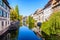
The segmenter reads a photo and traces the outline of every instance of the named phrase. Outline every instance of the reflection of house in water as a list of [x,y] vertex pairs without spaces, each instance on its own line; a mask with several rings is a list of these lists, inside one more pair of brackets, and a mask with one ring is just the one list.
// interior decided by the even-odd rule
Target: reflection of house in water
[[26,21],[27,17],[28,16],[23,17],[23,25],[26,25]]
[[10,8],[9,4],[7,0],[0,0],[0,35],[7,31],[10,24]]

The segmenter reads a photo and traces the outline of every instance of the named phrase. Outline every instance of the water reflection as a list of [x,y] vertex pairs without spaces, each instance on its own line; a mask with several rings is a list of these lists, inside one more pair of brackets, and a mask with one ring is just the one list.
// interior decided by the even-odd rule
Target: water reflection
[[4,35],[6,36],[2,36],[1,39],[2,40],[42,40],[40,37],[40,39],[35,35],[33,31],[31,31],[27,26],[23,26],[18,29],[19,30],[9,32],[6,34]]
[[20,30],[19,33],[18,40],[42,40],[40,37],[40,39],[36,36],[32,30],[30,30],[27,26],[23,26],[18,30]]
[[8,34],[5,34],[1,36],[0,35],[0,40],[11,40],[10,35],[10,33],[6,33]]
[[11,40],[18,40],[18,30],[14,31],[13,31],[9,34],[11,34]]
[[17,30],[13,31],[9,31],[11,32],[7,31],[4,35],[0,36],[0,40],[18,40],[18,31],[20,30]]

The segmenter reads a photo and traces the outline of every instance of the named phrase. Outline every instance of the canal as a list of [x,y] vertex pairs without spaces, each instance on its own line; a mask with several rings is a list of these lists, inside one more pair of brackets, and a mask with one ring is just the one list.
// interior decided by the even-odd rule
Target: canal
[[5,36],[0,39],[3,40],[42,40],[42,38],[38,38],[34,33],[32,30],[31,30],[26,26],[21,26],[18,30],[10,32],[8,32]]

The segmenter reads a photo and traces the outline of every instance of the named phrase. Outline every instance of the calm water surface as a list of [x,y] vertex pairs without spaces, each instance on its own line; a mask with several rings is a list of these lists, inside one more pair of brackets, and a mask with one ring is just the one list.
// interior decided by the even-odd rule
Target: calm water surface
[[21,27],[20,27],[19,31],[18,40],[42,40],[40,37],[40,39],[36,36],[32,30],[30,30],[27,26],[23,26]]
[[[27,26],[23,26],[21,27],[17,30],[16,31],[12,31],[10,34],[10,38],[6,37],[6,36],[1,39],[4,40],[42,40],[42,38],[38,38],[34,33],[32,30],[30,30]],[[8,32],[8,34],[9,34],[9,33]],[[9,39],[6,39],[7,38]]]

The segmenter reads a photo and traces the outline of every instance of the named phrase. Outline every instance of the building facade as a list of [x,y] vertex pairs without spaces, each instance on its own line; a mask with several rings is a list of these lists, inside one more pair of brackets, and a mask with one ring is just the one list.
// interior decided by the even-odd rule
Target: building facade
[[37,22],[43,22],[44,18],[43,14],[44,16],[43,11],[42,9],[39,9],[36,11],[35,12],[32,16]]
[[26,16],[24,17],[23,18],[23,25],[26,25],[27,16]]
[[39,12],[38,14],[37,12],[38,17],[37,21],[38,20],[37,22],[43,22],[44,20],[44,16],[42,8]]
[[49,18],[53,12],[60,11],[60,0],[49,0],[49,2],[47,3],[43,9],[39,9],[31,16],[36,20],[38,21],[36,22],[43,22],[48,21]]
[[52,2],[52,0],[50,0],[45,6],[43,9],[44,11],[43,10],[44,16],[44,21],[47,21],[48,20],[50,16],[53,12],[52,5],[53,7]]
[[50,0],[43,9],[44,9],[44,21],[47,21],[53,12],[60,11],[60,0]]
[[[9,4],[7,0],[0,0],[0,29],[1,35],[3,32],[3,30],[5,30],[4,33],[6,31],[10,24],[10,8]],[[2,32],[1,32],[1,31],[2,31]]]

